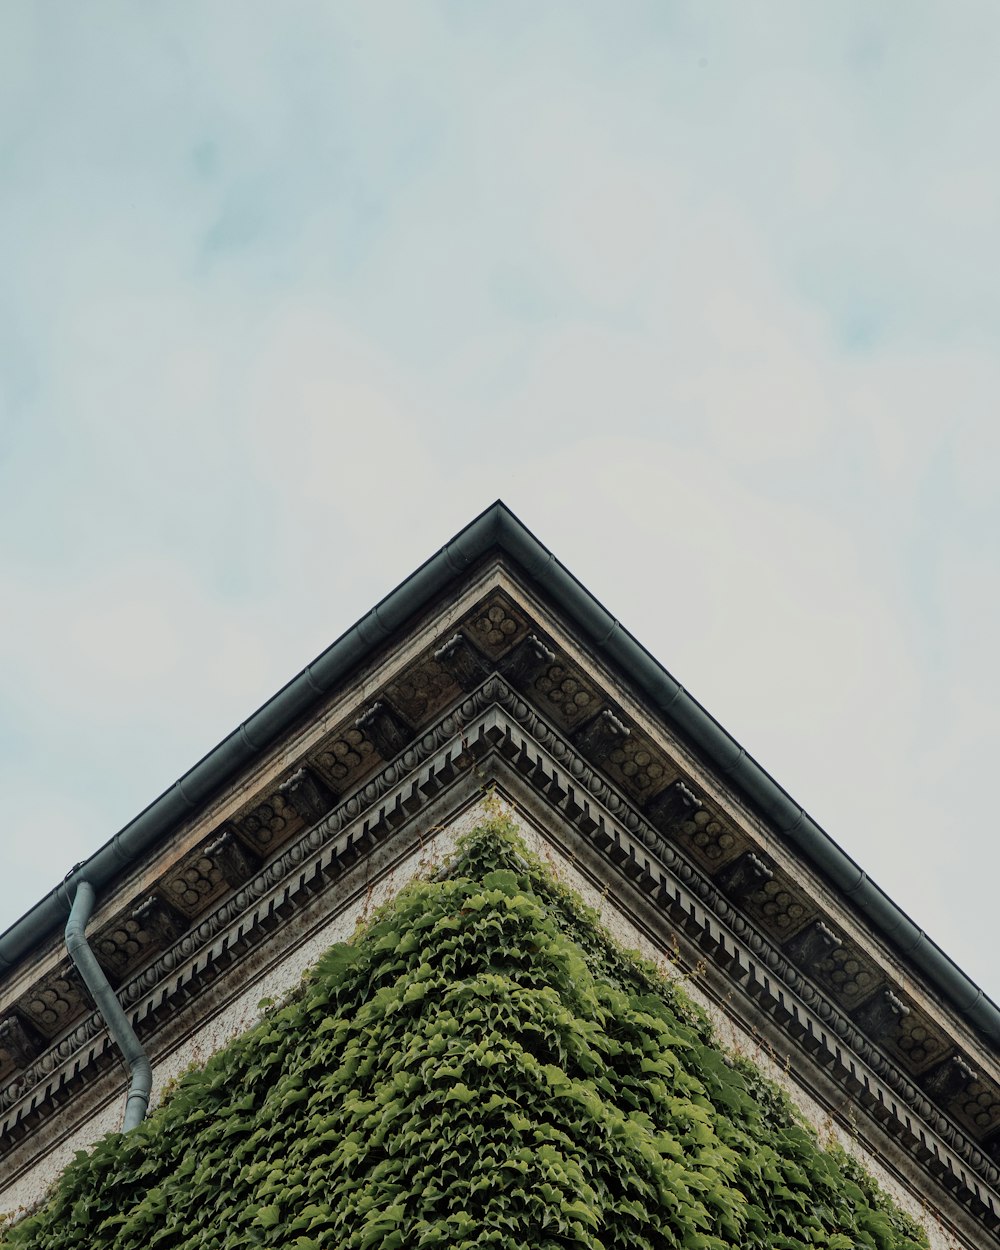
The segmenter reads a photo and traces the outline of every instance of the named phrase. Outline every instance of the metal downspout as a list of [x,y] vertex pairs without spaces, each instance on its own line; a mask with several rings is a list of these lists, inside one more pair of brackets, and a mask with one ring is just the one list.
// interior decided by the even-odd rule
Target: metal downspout
[[65,930],[66,947],[71,958],[95,1002],[113,1040],[121,1051],[130,1072],[131,1081],[127,1095],[123,1127],[124,1133],[136,1127],[146,1116],[152,1083],[152,1074],[150,1062],[106,977],[86,939],[85,930],[94,906],[95,894],[93,887],[85,879],[77,884],[70,914]]

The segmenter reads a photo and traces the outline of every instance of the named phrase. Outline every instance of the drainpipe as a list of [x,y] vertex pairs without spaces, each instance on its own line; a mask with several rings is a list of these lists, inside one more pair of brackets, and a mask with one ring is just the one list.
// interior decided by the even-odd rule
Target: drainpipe
[[112,1038],[125,1058],[131,1077],[127,1098],[122,1132],[127,1132],[143,1121],[148,1106],[152,1081],[151,1065],[136,1035],[85,936],[85,928],[94,907],[95,893],[89,882],[82,880],[77,885],[65,935],[67,950],[95,1002]]

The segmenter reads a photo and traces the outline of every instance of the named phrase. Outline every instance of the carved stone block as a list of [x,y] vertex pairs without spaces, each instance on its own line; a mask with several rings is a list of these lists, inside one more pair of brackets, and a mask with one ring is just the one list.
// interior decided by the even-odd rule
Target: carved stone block
[[794,885],[785,873],[775,870],[774,877],[763,885],[759,891],[747,898],[744,907],[749,917],[761,924],[766,932],[781,945],[817,917],[817,909],[809,898]]
[[872,961],[862,954],[855,943],[848,941],[820,959],[813,969],[813,974],[822,985],[829,989],[839,1003],[847,1010],[851,1010],[874,992],[884,978]]
[[599,763],[606,760],[617,746],[631,734],[631,729],[622,722],[611,710],[605,709],[585,725],[575,736],[575,745],[591,760]]
[[716,879],[721,888],[732,898],[738,901],[762,888],[774,875],[772,866],[754,852],[745,852],[721,871]]
[[206,848],[186,857],[164,880],[162,886],[163,892],[172,905],[192,918],[222,895],[226,887],[226,882],[218,865]]
[[0,1019],[0,1049],[5,1050],[18,1068],[25,1068],[39,1056],[45,1047],[45,1040],[32,1024],[15,1012],[11,1012]]
[[91,1009],[90,999],[77,973],[67,962],[64,966],[54,971],[37,983],[17,1004],[18,1014],[33,1024],[45,1038],[50,1039],[61,1032],[86,1010]]
[[255,807],[252,811],[236,820],[239,830],[254,848],[263,852],[283,842],[302,825],[301,818],[283,794],[276,792]]
[[559,725],[570,728],[583,724],[600,707],[603,700],[594,687],[584,680],[582,676],[562,663],[558,662],[549,665],[542,670],[534,681],[532,689],[542,711],[552,715]]
[[530,634],[517,646],[511,651],[502,663],[502,672],[507,681],[517,689],[522,689],[535,681],[544,669],[556,663],[556,655],[536,635]]
[[415,726],[421,726],[459,696],[461,688],[451,674],[431,656],[409,667],[385,688],[385,693],[391,704],[399,710],[409,723]]
[[380,755],[387,761],[393,759],[404,750],[413,738],[413,731],[386,700],[378,700],[363,712],[356,722],[356,727],[364,733],[374,744]]
[[738,855],[749,848],[746,836],[739,835],[705,805],[690,812],[688,818],[680,820],[670,831],[686,840],[692,851],[701,862],[712,871],[716,871],[726,863],[736,859]]
[[952,1107],[977,1138],[1000,1131],[1000,1089],[997,1084],[983,1074],[974,1074],[972,1081],[965,1086],[953,1100]]
[[901,1029],[903,1020],[910,1012],[911,1008],[889,989],[883,989],[875,994],[854,1013],[854,1019],[863,1031],[879,1040],[894,1039]]
[[975,1079],[976,1073],[960,1055],[952,1055],[929,1072],[924,1078],[923,1085],[928,1094],[941,1104],[947,1104],[966,1088]]
[[460,630],[449,638],[433,652],[433,657],[449,674],[463,691],[470,691],[479,686],[488,675],[491,670],[481,654],[469,641]]
[[919,1010],[913,1010],[903,1019],[900,1031],[895,1039],[896,1054],[906,1069],[915,1075],[926,1070],[942,1059],[947,1048],[944,1038],[928,1018]]
[[676,779],[676,771],[668,757],[641,731],[633,728],[629,734],[616,739],[603,762],[603,767],[612,780],[641,803],[647,798]]
[[168,946],[187,930],[187,917],[156,892],[141,901],[129,910],[120,914],[91,939],[91,946],[112,985],[117,985],[126,974],[144,960]]
[[311,762],[337,793],[342,793],[370,770],[377,761],[376,746],[363,730],[355,725],[342,728],[324,742],[311,758]]
[[216,837],[206,844],[203,849],[205,856],[211,859],[227,884],[232,888],[237,888],[254,875],[260,862],[259,858],[242,843],[231,828],[223,827]]
[[505,653],[524,636],[527,630],[527,624],[524,617],[505,594],[499,593],[492,596],[468,618],[467,622],[470,635],[484,652],[494,659]]
[[296,811],[307,823],[312,824],[319,820],[330,811],[335,804],[336,797],[332,790],[316,772],[306,764],[298,769],[278,787],[279,792],[289,801]]
[[132,909],[132,916],[151,937],[158,949],[168,946],[184,933],[187,928],[187,919],[158,894],[154,893],[145,898]]
[[843,945],[842,939],[821,920],[817,920],[802,930],[786,943],[784,949],[795,963],[807,972],[819,965]]
[[655,795],[647,805],[646,812],[649,819],[659,830],[664,831],[683,821],[692,819],[695,813],[703,808],[703,802],[693,789],[682,780],[679,779]]
[[99,932],[90,938],[90,945],[101,967],[112,985],[116,986],[130,969],[139,963],[151,941],[151,935],[144,931],[140,920],[126,912],[119,915]]

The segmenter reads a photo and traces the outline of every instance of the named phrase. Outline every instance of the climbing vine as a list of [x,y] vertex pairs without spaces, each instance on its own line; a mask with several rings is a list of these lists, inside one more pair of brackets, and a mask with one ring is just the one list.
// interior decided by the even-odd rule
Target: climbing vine
[[415,1250],[490,1246],[538,1250],[802,1250],[924,1250],[926,1238],[845,1156],[823,1150],[784,1098],[747,1064],[727,1059],[713,1043],[707,1020],[651,967],[617,950],[582,904],[524,852],[511,825],[497,817],[473,833],[447,877],[411,883],[352,943],[331,948],[308,977],[299,996],[179,1083],[166,1103],[132,1134],[107,1136],[70,1164],[42,1209],[8,1229],[2,1245],[40,1250],[220,1250],[275,1245],[287,1250]]

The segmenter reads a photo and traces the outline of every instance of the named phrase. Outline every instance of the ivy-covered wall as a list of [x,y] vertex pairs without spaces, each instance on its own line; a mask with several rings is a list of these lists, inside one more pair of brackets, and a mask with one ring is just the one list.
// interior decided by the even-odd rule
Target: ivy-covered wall
[[701,1015],[651,968],[617,950],[583,906],[522,850],[511,827],[498,818],[474,832],[449,877],[410,884],[351,945],[330,949],[293,1001],[180,1082],[158,1112],[128,1136],[110,1135],[70,1165],[43,1208],[0,1235],[0,1244],[34,1250],[217,1250],[271,1245],[290,1250],[391,1250],[454,1247],[728,1250],[732,1247],[910,1250],[927,1245],[920,1230],[883,1198],[850,1158],[822,1150],[785,1101],[752,1067],[722,1055]]

